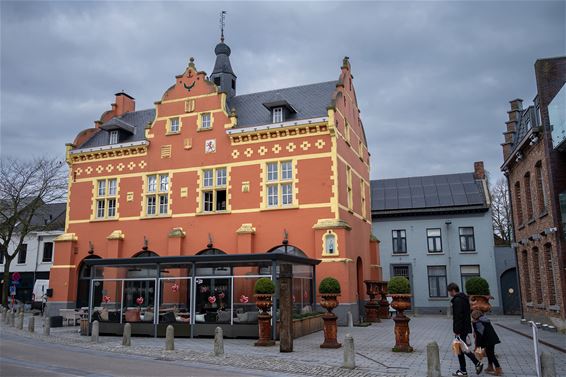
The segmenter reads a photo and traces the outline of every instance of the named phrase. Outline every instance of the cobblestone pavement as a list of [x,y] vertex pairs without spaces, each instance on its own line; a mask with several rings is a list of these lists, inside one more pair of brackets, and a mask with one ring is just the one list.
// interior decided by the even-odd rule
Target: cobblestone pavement
[[[411,318],[411,345],[415,348],[415,352],[409,354],[392,352],[391,348],[394,343],[393,320],[385,320],[369,327],[339,328],[339,342],[348,332],[354,337],[356,352],[356,370],[342,369],[343,349],[321,349],[322,331],[294,340],[294,353],[279,353],[279,347],[253,347],[253,340],[233,339],[225,339],[225,358],[218,358],[211,355],[213,344],[212,339],[175,339],[175,351],[164,351],[164,338],[132,337],[132,347],[121,347],[121,337],[100,337],[100,342],[96,344],[90,342],[90,338],[78,335],[78,327],[52,328],[50,338],[45,338],[41,333],[41,321],[36,321],[36,333],[32,334],[2,325],[2,331],[16,332],[50,342],[69,344],[92,349],[149,356],[170,360],[187,360],[209,364],[224,365],[295,375],[326,376],[387,376],[426,376],[426,344],[434,340],[439,344],[442,372],[442,376],[450,376],[458,367],[457,359],[450,351],[451,333],[451,319],[444,316],[420,316]],[[532,340],[496,325],[496,329],[503,343],[495,348],[506,377],[536,376]],[[546,351],[554,356],[558,376],[566,376],[566,360],[564,353],[540,344],[541,351]],[[510,324],[520,321],[518,317],[495,317],[492,321]],[[471,364],[467,367],[471,372]],[[561,335],[566,342],[566,336]]]

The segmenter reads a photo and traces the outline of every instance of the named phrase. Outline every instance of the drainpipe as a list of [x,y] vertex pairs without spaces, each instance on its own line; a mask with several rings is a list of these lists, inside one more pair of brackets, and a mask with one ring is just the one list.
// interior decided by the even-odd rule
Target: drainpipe
[[38,269],[39,252],[40,248],[40,243],[43,237],[38,235],[37,236],[37,244],[36,253],[35,264],[33,273],[33,277],[32,296],[33,294],[33,288],[35,285],[37,269]]
[[453,222],[449,219],[445,221],[446,229],[447,250],[448,261],[447,282],[451,282],[450,278],[452,269],[452,260],[450,242],[450,226]]

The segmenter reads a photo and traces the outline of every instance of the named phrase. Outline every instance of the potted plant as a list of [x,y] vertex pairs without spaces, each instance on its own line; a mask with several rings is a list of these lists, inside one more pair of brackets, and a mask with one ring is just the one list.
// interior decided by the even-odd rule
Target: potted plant
[[272,297],[275,292],[275,284],[270,278],[261,278],[256,281],[254,289],[256,301],[256,305],[261,312],[258,316],[259,338],[257,342],[255,342],[255,346],[271,346],[276,343],[271,338],[271,319],[272,317],[269,311],[272,305]]
[[319,292],[321,296],[321,300],[320,305],[328,311],[323,315],[324,325],[324,342],[319,346],[322,348],[338,348],[342,346],[337,340],[337,323],[336,325],[337,316],[331,311],[339,305],[337,298],[341,292],[340,284],[335,278],[327,277],[320,282],[319,288]]
[[411,290],[409,280],[406,278],[401,276],[397,276],[390,279],[387,287],[389,296],[392,298],[391,306],[396,310],[396,314],[393,319],[395,322],[395,333],[396,343],[392,350],[395,352],[412,352],[413,350],[409,343],[409,337],[410,333],[409,324],[410,319],[403,312],[411,307]]
[[491,306],[489,300],[492,298],[490,294],[489,284],[485,278],[479,277],[472,277],[466,281],[465,285],[466,293],[468,294],[470,302],[471,310],[479,310],[485,313],[491,310]]

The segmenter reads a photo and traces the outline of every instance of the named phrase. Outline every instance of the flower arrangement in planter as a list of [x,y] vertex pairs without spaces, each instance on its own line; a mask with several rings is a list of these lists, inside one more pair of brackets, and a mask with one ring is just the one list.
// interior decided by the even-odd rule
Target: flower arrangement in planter
[[256,299],[256,305],[261,312],[258,316],[259,338],[255,345],[258,346],[271,346],[276,343],[271,338],[271,314],[268,312],[272,305],[272,297],[275,292],[275,284],[270,278],[261,278],[256,281],[254,288],[254,296]]
[[326,277],[319,283],[319,292],[322,298],[320,305],[328,311],[323,315],[324,325],[324,342],[319,346],[322,348],[338,348],[342,346],[337,340],[337,326],[336,324],[337,316],[331,311],[339,305],[337,298],[341,292],[341,288],[337,279],[330,277]]
[[393,319],[395,322],[395,333],[396,343],[392,350],[395,352],[412,352],[413,350],[409,343],[409,337],[410,333],[409,324],[410,319],[403,312],[411,307],[411,294],[410,281],[405,277],[397,276],[391,278],[387,286],[388,294],[392,299],[391,306],[396,310],[396,314]]
[[491,306],[489,302],[491,298],[489,284],[485,278],[479,277],[472,277],[466,281],[465,285],[466,293],[468,294],[470,302],[471,310],[479,310],[485,313],[491,310]]

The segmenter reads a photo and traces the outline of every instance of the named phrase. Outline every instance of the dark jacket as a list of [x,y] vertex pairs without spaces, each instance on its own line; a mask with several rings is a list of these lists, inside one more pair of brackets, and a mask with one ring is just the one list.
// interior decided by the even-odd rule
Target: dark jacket
[[451,301],[452,305],[453,321],[453,332],[458,335],[463,336],[472,332],[471,320],[470,313],[470,306],[468,296],[463,293],[464,292],[460,292],[454,296]]
[[475,337],[475,343],[476,347],[481,347],[483,348],[490,345],[494,345],[500,343],[500,340],[497,335],[495,331],[493,326],[488,318],[482,315],[476,322],[473,322],[473,326]]

